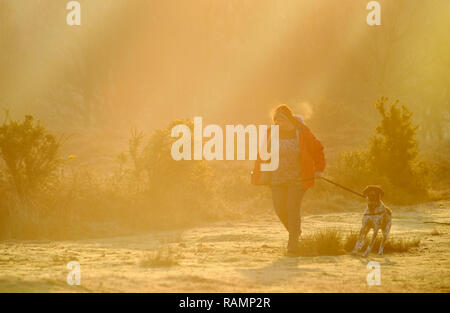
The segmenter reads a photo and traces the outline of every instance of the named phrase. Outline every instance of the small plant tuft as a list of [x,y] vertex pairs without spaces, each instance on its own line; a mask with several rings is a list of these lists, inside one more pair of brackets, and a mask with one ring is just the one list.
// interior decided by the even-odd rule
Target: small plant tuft
[[[351,252],[355,245],[358,237],[358,233],[354,231],[345,236],[344,236],[342,231],[332,228],[326,228],[317,231],[309,235],[302,236],[300,240],[300,256],[336,256]],[[389,237],[385,244],[384,251],[386,253],[402,252],[402,253],[410,251],[411,248],[418,247],[420,243],[420,240],[415,238],[395,238]],[[371,252],[377,252],[382,239],[380,235],[378,235]],[[368,236],[362,251],[367,248],[370,238]]]
[[166,267],[175,266],[179,264],[177,260],[177,257],[173,251],[173,250],[168,247],[165,249],[161,248],[156,251],[143,257],[141,261],[140,262],[140,266],[143,267]]

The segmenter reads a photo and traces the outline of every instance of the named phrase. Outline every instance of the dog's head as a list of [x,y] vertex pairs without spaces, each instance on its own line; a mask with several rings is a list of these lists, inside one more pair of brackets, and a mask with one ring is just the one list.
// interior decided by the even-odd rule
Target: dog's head
[[372,204],[375,205],[379,203],[384,194],[384,192],[383,190],[380,186],[376,185],[368,185],[363,191],[363,195],[368,198],[369,206]]

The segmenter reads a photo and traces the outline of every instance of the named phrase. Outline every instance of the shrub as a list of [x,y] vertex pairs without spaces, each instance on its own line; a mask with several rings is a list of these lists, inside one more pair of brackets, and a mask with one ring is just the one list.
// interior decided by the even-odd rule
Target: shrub
[[8,225],[9,209],[9,205],[11,201],[9,198],[8,188],[4,173],[0,171],[0,239],[6,237],[8,237]]
[[433,197],[435,200],[444,199],[448,199],[450,196],[450,162],[449,158],[450,150],[450,140],[445,143],[440,145],[435,145],[430,149],[429,158],[431,162],[430,168],[431,178],[431,183],[433,190]]
[[2,171],[0,175],[0,228],[0,237],[14,237],[23,235],[28,238],[33,237],[41,232],[41,214],[44,208],[37,200],[50,186],[57,176],[57,172],[62,162],[58,155],[61,143],[55,136],[51,134],[37,121],[30,115],[25,116],[22,122],[12,120],[6,111],[6,117],[0,128],[0,158],[3,162],[0,165]]
[[[212,179],[212,168],[204,161],[176,161],[172,159],[170,151],[172,144],[176,139],[171,137],[171,128],[179,122],[193,127],[192,121],[174,121],[165,128],[155,130],[148,138],[141,132],[133,130],[129,142],[128,149],[117,157],[118,167],[111,175],[105,175],[85,167],[74,167],[73,155],[64,160],[57,157],[60,143],[39,124],[34,123],[32,116],[27,116],[23,123],[7,120],[1,128],[1,147],[2,157],[10,166],[5,166],[6,171],[0,171],[0,237],[28,239],[44,238],[53,239],[61,239],[135,233],[143,230],[182,227],[218,218],[228,214],[221,199],[222,194],[215,193],[220,189],[220,183]],[[26,144],[27,149],[22,148],[22,144]]]
[[429,168],[425,161],[419,160],[416,133],[417,127],[411,122],[412,114],[404,105],[400,107],[397,101],[387,109],[385,105],[388,99],[383,97],[376,102],[376,107],[381,116],[381,123],[376,129],[375,133],[371,138],[367,147],[362,149],[345,152],[340,154],[336,163],[330,170],[331,175],[337,177],[345,184],[362,189],[365,185],[374,184],[380,185],[387,191],[386,196],[390,201],[398,203],[410,203],[414,201],[427,199],[428,195]]
[[3,160],[12,185],[19,197],[23,198],[30,192],[45,185],[54,174],[60,164],[58,157],[58,153],[60,146],[60,142],[41,125],[39,121],[34,122],[34,118],[30,115],[25,116],[24,122],[12,121],[7,113],[4,123],[0,127],[0,156]]
[[[186,124],[193,129],[193,122],[189,120],[178,120],[170,123],[166,128],[156,129],[145,143],[145,137],[141,132],[133,131],[129,144],[128,151],[121,154],[119,158],[121,164],[123,177],[118,180],[121,184],[133,185],[137,197],[147,202],[147,205],[134,208],[133,214],[141,216],[140,222],[144,224],[169,224],[176,225],[185,222],[187,217],[193,221],[200,217],[207,220],[215,213],[216,204],[213,197],[212,186],[212,174],[211,169],[205,161],[175,161],[171,156],[170,152],[172,144],[176,139],[171,136],[171,128],[180,123]],[[132,169],[124,169],[123,163],[128,159],[132,160]]]
[[425,195],[427,187],[426,167],[425,163],[417,160],[418,152],[418,146],[416,138],[416,133],[418,126],[414,125],[411,120],[412,114],[405,106],[399,106],[397,101],[389,107],[389,111],[384,107],[388,99],[383,97],[376,102],[376,107],[382,118],[380,125],[376,129],[376,133],[371,139],[369,147],[369,159],[373,170],[383,176],[387,177],[394,186],[410,191],[417,195]]

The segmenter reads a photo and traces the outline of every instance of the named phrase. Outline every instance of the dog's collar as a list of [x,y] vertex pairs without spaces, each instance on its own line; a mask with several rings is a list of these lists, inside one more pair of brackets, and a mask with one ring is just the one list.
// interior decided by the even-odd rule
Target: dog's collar
[[[377,215],[384,214],[385,213],[384,205],[382,201],[380,201],[380,205],[373,210],[374,213],[367,213],[363,214],[366,216]],[[371,211],[367,205],[367,211],[369,212]],[[380,211],[382,210],[379,210],[383,208],[384,210]],[[380,212],[377,212],[378,211]]]
[[386,213],[383,211],[384,212],[372,213],[365,213],[364,216],[368,216],[379,215]]

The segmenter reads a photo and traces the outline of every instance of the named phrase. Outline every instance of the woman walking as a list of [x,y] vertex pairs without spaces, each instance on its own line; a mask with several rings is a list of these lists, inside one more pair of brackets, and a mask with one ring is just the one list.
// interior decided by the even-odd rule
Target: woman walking
[[[275,211],[280,220],[289,233],[287,249],[288,255],[298,255],[299,251],[298,241],[301,233],[301,224],[300,209],[302,200],[306,190],[314,185],[314,179],[320,177],[325,167],[324,149],[322,144],[312,133],[299,116],[294,115],[291,109],[286,105],[279,105],[273,110],[272,117],[273,123],[279,126],[279,165],[277,169],[271,173],[267,183],[271,186],[273,203]],[[252,183],[259,184],[258,180],[262,177],[260,169],[261,161],[258,156],[252,176]]]

